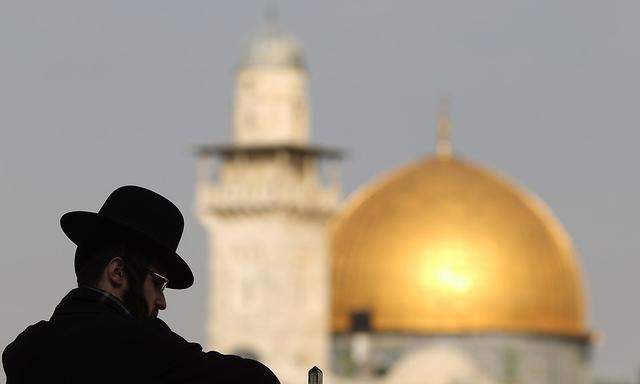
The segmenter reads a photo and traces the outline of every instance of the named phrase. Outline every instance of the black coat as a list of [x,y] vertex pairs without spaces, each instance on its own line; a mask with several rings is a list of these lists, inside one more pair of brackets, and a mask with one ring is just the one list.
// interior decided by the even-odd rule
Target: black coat
[[155,318],[137,320],[127,315],[121,306],[112,299],[105,299],[101,293],[87,288],[79,288],[73,290],[63,298],[49,321],[41,321],[27,328],[3,351],[2,360],[8,384],[39,383],[236,383],[275,384],[279,381],[268,368],[257,361],[213,352],[203,352],[200,345],[188,342],[172,331],[162,320]]

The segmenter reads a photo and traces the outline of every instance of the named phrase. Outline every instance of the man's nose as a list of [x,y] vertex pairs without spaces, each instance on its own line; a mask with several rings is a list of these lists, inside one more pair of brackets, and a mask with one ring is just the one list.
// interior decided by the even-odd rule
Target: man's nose
[[162,292],[157,296],[156,303],[156,304],[159,310],[163,310],[166,309],[166,300],[164,295]]

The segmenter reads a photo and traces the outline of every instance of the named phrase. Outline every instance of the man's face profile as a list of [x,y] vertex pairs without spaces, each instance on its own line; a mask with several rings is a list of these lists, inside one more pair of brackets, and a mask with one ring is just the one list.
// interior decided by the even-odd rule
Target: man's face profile
[[160,310],[164,310],[166,307],[166,300],[163,292],[169,280],[165,277],[166,273],[161,273],[162,268],[156,266],[152,266],[148,268],[146,277],[144,281],[142,290],[144,299],[147,305],[147,312],[149,316],[157,317]]

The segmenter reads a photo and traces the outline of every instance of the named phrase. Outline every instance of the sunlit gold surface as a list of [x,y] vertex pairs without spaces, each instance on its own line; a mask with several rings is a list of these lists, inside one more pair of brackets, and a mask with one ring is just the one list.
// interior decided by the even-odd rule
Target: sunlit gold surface
[[541,201],[497,175],[456,157],[439,156],[418,162],[393,173],[357,195],[334,224],[332,238],[332,324],[334,331],[348,331],[352,312],[370,310],[373,330],[422,333],[499,331],[551,334],[586,338],[584,298],[581,277],[569,239],[560,225]]

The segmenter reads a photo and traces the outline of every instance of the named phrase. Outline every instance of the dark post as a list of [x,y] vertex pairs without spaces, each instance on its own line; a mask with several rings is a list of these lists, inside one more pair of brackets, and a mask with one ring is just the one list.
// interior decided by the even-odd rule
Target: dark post
[[321,370],[316,366],[313,367],[313,368],[309,370],[308,379],[308,384],[322,384],[323,380],[323,375]]

